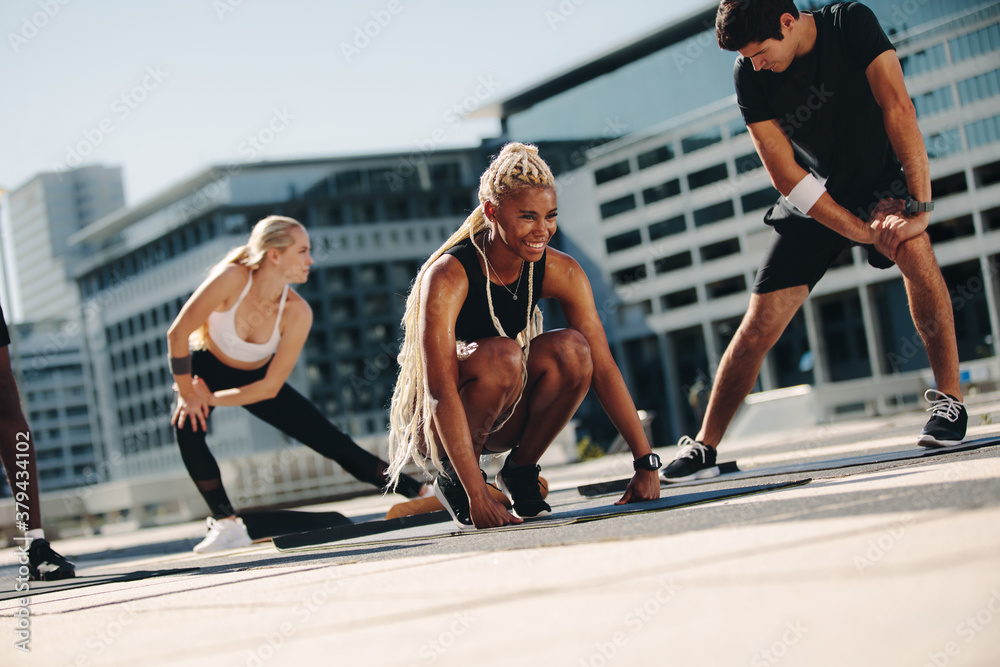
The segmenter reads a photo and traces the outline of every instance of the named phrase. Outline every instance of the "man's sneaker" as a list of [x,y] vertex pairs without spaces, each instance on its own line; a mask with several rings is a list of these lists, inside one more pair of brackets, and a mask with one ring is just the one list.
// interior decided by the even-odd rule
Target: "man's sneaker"
[[43,538],[36,538],[31,541],[28,550],[29,581],[53,581],[71,578],[75,577],[75,565],[53,550],[47,540]]
[[959,444],[964,440],[967,428],[968,416],[966,408],[963,403],[944,393],[933,389],[928,389],[923,396],[932,404],[928,411],[933,414],[924,427],[918,441],[919,445],[928,448],[940,448]]
[[[433,493],[446,509],[457,526],[463,530],[474,530],[475,526],[472,520],[468,496],[457,474],[446,461],[442,471],[436,478],[433,485]],[[486,477],[485,472],[481,471],[485,482]]]
[[207,520],[208,534],[199,544],[194,547],[193,551],[197,553],[207,553],[249,546],[252,541],[241,518],[229,519],[229,518],[217,520],[210,516]]
[[511,502],[516,515],[523,519],[530,519],[550,516],[552,512],[551,508],[542,497],[539,485],[539,479],[540,465],[514,466],[509,455],[496,478],[497,486]]
[[716,463],[716,450],[686,436],[682,436],[678,444],[681,448],[674,460],[661,472],[661,478],[667,482],[675,483],[715,477],[720,474],[720,470]]

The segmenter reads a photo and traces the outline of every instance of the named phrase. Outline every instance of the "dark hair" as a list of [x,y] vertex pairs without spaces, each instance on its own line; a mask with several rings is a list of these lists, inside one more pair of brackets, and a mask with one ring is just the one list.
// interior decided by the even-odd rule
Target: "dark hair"
[[729,51],[738,51],[748,44],[762,42],[770,38],[782,40],[780,17],[787,12],[797,19],[800,13],[792,0],[722,0],[717,11],[716,22],[716,38],[721,49]]

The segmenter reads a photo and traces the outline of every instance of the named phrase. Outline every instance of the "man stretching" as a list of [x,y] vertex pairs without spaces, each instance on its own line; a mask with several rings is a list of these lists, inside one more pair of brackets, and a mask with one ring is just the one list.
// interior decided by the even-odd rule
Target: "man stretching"
[[748,310],[721,360],[698,439],[682,438],[680,454],[661,474],[670,482],[717,476],[716,449],[739,406],[753,387],[766,352],[774,345],[812,289],[845,247],[865,245],[870,266],[884,269],[896,264],[902,273],[913,320],[925,346],[937,388],[925,392],[932,414],[917,443],[925,447],[944,447],[962,442],[968,421],[959,383],[959,363],[950,296],[926,233],[932,206],[928,158],[896,53],[870,9],[856,2],[835,4],[813,12],[799,12],[791,0],[721,0],[716,19],[716,37],[721,48],[741,54],[733,67],[737,99],[751,138],[775,188],[783,195],[764,217],[774,231],[756,278]]

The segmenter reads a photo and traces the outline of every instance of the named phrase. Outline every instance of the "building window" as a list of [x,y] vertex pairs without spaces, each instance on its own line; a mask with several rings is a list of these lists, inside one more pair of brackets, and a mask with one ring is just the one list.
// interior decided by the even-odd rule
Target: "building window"
[[776,203],[779,193],[772,187],[766,187],[766,188],[749,193],[741,197],[741,203],[744,213],[772,206]]
[[637,205],[634,194],[628,194],[628,195],[600,204],[600,211],[602,219],[607,219],[625,212],[635,209]]
[[702,261],[705,262],[711,261],[739,253],[741,249],[740,243],[737,238],[732,238],[701,247],[699,251]]
[[738,157],[735,160],[736,173],[741,174],[761,168],[763,165],[760,157],[755,151]]
[[932,243],[936,244],[952,240],[957,238],[974,235],[975,231],[972,215],[965,215],[956,218],[934,223],[928,226],[927,231]]
[[731,121],[728,125],[730,137],[735,137],[748,132],[748,130],[745,122],[741,117]]
[[939,43],[929,48],[900,58],[900,62],[905,76],[912,77],[944,66],[947,62],[943,43]]
[[706,291],[709,299],[715,299],[746,291],[746,281],[744,275],[737,275],[706,284]]
[[596,184],[599,185],[627,175],[631,172],[627,159],[605,167],[595,170],[594,175]]
[[943,157],[957,152],[962,149],[961,137],[958,127],[943,130],[934,134],[925,137],[925,144],[929,159],[931,159]]
[[1000,140],[1000,115],[996,115],[991,117],[968,124],[965,126],[968,145],[970,150]]
[[693,262],[690,251],[686,251],[658,259],[654,261],[654,267],[658,275],[665,273],[682,269],[691,266]]
[[431,182],[435,188],[446,187],[456,187],[461,186],[461,174],[460,165],[455,162],[449,162],[441,164],[435,164],[430,167]]
[[627,232],[606,238],[606,247],[609,254],[627,249],[641,244],[642,239],[640,230],[636,229]]
[[664,199],[676,196],[680,193],[680,188],[679,179],[673,179],[657,186],[645,189],[642,191],[644,203],[648,205]]
[[734,206],[732,201],[728,200],[694,211],[693,216],[695,226],[698,227],[717,222],[734,216]]
[[727,164],[723,163],[689,174],[688,179],[689,188],[693,190],[719,181],[724,180],[728,177],[728,169]]
[[697,303],[698,299],[696,289],[692,287],[661,296],[661,307],[665,310],[677,309],[685,306]]
[[954,100],[950,85],[923,94],[913,98],[912,99],[918,118],[936,114],[954,107]]
[[991,25],[972,33],[954,38],[950,41],[950,50],[953,63],[958,63],[970,58],[994,51],[1000,48],[1000,23]]
[[[871,368],[859,293],[855,290],[818,298],[814,301],[819,321],[819,332],[823,339],[827,366],[832,381],[840,381],[870,376]],[[897,301],[905,312],[907,307],[905,298]],[[876,309],[881,314],[885,310],[877,304]],[[898,283],[902,289],[902,281],[890,281]],[[921,352],[924,346],[917,345]],[[906,318],[910,319],[907,311]]]
[[649,151],[641,153],[637,156],[637,162],[639,170],[643,170],[650,167],[673,159],[674,155],[673,149],[668,144]]
[[947,176],[941,177],[932,181],[931,186],[932,195],[935,199],[945,197],[950,195],[967,191],[968,187],[964,171]]
[[612,280],[615,285],[625,285],[646,279],[647,275],[647,270],[644,264],[626,268],[612,273]]
[[1000,206],[986,210],[981,213],[984,229],[992,231],[993,230],[1000,229]]
[[994,184],[1000,181],[1000,161],[978,166],[973,170],[974,180],[977,187],[982,187]]
[[648,229],[651,240],[656,240],[668,236],[685,232],[686,228],[684,215],[680,215],[666,220],[651,224]]
[[721,142],[722,138],[721,128],[716,126],[691,135],[681,140],[682,153],[688,154],[715,144]]
[[960,101],[962,105],[966,105],[971,104],[980,100],[989,98],[1000,94],[1000,69],[996,69],[958,82],[957,87]]

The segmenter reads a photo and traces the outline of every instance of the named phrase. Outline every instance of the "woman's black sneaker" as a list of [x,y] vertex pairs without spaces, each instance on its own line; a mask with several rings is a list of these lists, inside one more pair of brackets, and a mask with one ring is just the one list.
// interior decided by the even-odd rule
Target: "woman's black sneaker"
[[53,550],[47,540],[43,538],[37,538],[32,540],[28,549],[29,571],[29,579],[35,581],[53,581],[71,578],[75,577],[75,565]]
[[511,502],[516,515],[523,519],[530,519],[550,516],[552,512],[551,507],[547,504],[542,496],[539,485],[539,479],[540,465],[514,466],[509,455],[496,479],[497,486],[507,497]]
[[716,463],[716,450],[686,436],[683,436],[678,443],[681,448],[674,460],[661,473],[661,477],[664,481],[674,483],[714,477],[720,475],[720,470]]
[[[446,461],[442,470],[436,478],[433,485],[434,494],[448,512],[457,526],[463,530],[475,530],[471,515],[468,496],[456,473]],[[485,472],[481,471],[485,482],[486,477]]]

